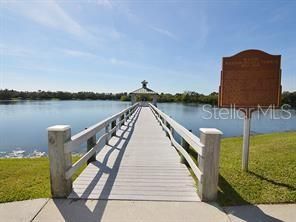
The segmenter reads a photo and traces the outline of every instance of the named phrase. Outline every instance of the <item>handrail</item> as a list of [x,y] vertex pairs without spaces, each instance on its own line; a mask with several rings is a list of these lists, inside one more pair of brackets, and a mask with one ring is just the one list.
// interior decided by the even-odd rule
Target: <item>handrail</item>
[[99,139],[96,143],[97,144],[86,153],[77,161],[72,165],[72,167],[67,170],[65,174],[66,179],[67,179],[71,178],[76,171],[77,170],[84,164],[97,152],[100,147],[102,140],[108,136],[109,136],[110,132],[108,133],[106,133],[102,136]]
[[185,149],[175,140],[170,129],[166,126],[156,114],[154,110],[152,109],[153,114],[154,114],[159,122],[162,126],[164,130],[168,133],[168,137],[169,136],[173,146],[178,150],[185,159],[191,168],[194,174],[198,180],[202,183],[202,180],[203,174],[199,168],[197,166]]
[[110,117],[96,124],[91,126],[84,130],[72,136],[70,141],[66,142],[64,146],[64,152],[67,153],[71,152],[72,151],[88,139],[103,129],[109,124],[116,119],[129,111],[135,108],[140,104],[138,103],[135,104]]
[[149,103],[150,106],[152,110],[153,110],[161,117],[173,128],[175,132],[179,134],[198,154],[198,155],[203,156],[204,154],[203,147],[204,149],[204,144],[201,143],[199,138],[197,137],[184,127],[170,117],[160,110],[153,105],[154,104]]
[[[65,175],[66,179],[70,179],[76,171],[77,170],[84,164],[95,154],[96,154],[99,149],[104,147],[105,143],[101,143],[103,140],[103,142],[107,140],[104,140],[111,134],[118,129],[122,122],[123,124],[124,120],[122,120],[118,122],[117,125],[108,132],[102,135],[96,142],[94,146],[77,161],[65,172]],[[133,114],[135,113],[130,113],[129,112],[128,117]],[[129,126],[131,122],[131,120],[127,125]]]
[[[213,128],[200,128],[200,139],[194,135],[174,120],[153,105],[149,104],[152,112],[155,116],[170,139],[172,144],[179,152],[181,156],[181,162],[184,163],[184,158],[192,170],[194,174],[198,180],[198,193],[202,201],[211,201],[216,200],[218,191],[219,164],[220,141],[222,133],[220,130]],[[189,145],[196,151],[198,160],[197,166],[191,157],[188,153]],[[182,145],[179,144],[175,139],[173,135],[173,131],[177,133],[182,137]]]

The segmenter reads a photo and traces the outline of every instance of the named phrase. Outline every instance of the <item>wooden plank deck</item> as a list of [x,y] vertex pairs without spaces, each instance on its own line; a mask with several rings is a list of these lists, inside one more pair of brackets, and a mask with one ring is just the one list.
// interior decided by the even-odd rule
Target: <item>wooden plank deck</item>
[[194,181],[185,165],[180,163],[180,158],[174,147],[172,147],[170,141],[166,136],[149,107],[140,107],[126,124],[119,129],[116,135],[110,139],[109,144],[102,148],[96,157],[97,161],[90,163],[77,179],[73,182],[73,190],[68,198],[79,199],[132,200],[148,200],[171,201],[200,201],[194,185]]

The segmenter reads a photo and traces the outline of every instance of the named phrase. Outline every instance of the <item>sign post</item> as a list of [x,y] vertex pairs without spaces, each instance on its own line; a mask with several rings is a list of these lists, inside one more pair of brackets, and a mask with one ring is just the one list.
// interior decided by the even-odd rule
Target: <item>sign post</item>
[[219,89],[219,107],[226,108],[237,108],[244,112],[243,146],[242,157],[242,171],[248,171],[249,149],[251,118],[251,112],[260,107],[262,109],[271,107],[279,107],[281,98],[281,70],[280,66],[281,60],[281,55],[271,55],[265,52],[258,50],[247,50],[230,57],[223,57],[221,77],[221,83]]
[[243,139],[243,144],[242,161],[242,170],[244,171],[248,171],[248,167],[249,151],[250,132],[251,124],[251,114],[252,114],[249,109],[245,109],[244,112],[244,122]]

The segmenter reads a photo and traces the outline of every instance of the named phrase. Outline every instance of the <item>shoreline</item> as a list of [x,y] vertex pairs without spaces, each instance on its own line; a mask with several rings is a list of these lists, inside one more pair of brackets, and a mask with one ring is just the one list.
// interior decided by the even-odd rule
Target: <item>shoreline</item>
[[[42,157],[46,158],[49,156],[48,155],[47,151],[43,151],[36,149],[32,150],[34,151],[25,151],[25,150],[21,148],[17,148],[10,151],[0,151],[0,160],[3,159],[27,159],[44,158]],[[286,130],[284,131],[277,132],[263,133],[251,132],[251,135],[252,137],[268,135],[273,134],[287,133],[296,132],[296,130]],[[222,140],[227,139],[235,139],[242,138],[242,135],[239,136],[223,137]],[[80,157],[84,155],[86,153],[80,152],[74,152],[73,151],[72,156],[76,156]]]
[[[44,151],[40,151],[36,149],[32,152],[30,152],[20,149],[15,149],[17,150],[7,151],[0,151],[0,160],[3,159],[31,159],[42,158],[46,158],[48,157],[48,153]],[[73,151],[72,156],[79,156],[79,157],[83,155],[83,153],[74,152]]]

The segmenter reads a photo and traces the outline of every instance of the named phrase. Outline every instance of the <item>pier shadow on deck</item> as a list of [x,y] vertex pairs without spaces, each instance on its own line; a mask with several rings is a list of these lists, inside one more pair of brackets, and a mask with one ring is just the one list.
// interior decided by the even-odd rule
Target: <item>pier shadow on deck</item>
[[75,199],[118,200],[140,200],[171,201],[200,201],[194,185],[194,181],[185,165],[180,163],[180,158],[177,152],[158,123],[149,107],[140,107],[131,120],[128,125],[123,126],[117,132],[116,136],[112,137],[108,144],[100,150],[96,158],[97,161],[91,163],[87,167],[74,182],[73,187],[73,191],[68,198]]
[[[120,164],[122,160],[126,147],[134,130],[135,124],[140,114],[141,108],[139,108],[129,121],[125,124],[116,132],[116,136],[112,137],[107,145],[105,145],[102,149],[98,151],[97,160],[90,163],[87,167],[77,179],[74,183],[72,192],[68,198],[73,199],[108,199],[109,196],[115,181],[115,179],[118,173]],[[100,185],[99,189],[95,189],[99,187]]]

